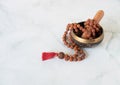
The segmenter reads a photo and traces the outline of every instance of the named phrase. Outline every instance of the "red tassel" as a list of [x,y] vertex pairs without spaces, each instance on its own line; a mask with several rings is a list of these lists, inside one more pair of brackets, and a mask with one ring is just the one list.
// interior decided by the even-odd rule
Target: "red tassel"
[[52,52],[43,52],[42,55],[42,59],[43,61],[46,60],[53,58],[56,56],[57,56],[58,53]]

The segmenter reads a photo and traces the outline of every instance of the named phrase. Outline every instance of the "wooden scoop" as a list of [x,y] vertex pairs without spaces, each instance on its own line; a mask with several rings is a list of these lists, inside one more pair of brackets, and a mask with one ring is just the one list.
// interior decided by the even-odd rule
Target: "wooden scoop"
[[99,10],[96,14],[93,19],[94,20],[95,20],[98,24],[104,15],[104,11],[103,10]]

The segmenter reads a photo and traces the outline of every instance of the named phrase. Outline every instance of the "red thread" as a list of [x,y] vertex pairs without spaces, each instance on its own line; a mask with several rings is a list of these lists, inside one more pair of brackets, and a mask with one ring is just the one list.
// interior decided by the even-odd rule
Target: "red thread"
[[43,52],[42,55],[42,59],[43,61],[46,60],[53,58],[56,56],[57,56],[58,53],[52,52]]

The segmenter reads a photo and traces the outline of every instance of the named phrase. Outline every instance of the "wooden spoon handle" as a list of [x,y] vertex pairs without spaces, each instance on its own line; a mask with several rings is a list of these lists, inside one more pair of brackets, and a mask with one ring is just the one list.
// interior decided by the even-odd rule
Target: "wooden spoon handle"
[[104,15],[104,11],[103,10],[99,10],[96,14],[93,19],[94,20],[95,20],[98,24]]

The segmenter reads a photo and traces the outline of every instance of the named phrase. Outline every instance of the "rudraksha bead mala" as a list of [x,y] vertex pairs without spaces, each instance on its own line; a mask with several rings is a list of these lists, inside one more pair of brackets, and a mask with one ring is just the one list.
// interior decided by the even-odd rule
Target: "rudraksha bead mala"
[[105,13],[101,10],[99,10],[93,19],[89,19],[83,23],[85,24],[83,25],[82,25],[78,23],[74,23],[68,24],[64,33],[62,39],[65,45],[69,48],[73,49],[75,53],[72,55],[64,54],[66,53],[62,52],[57,53],[53,52],[47,53],[49,52],[44,52],[42,55],[42,60],[46,60],[52,58],[56,56],[60,59],[64,59],[66,61],[80,61],[86,58],[86,56],[85,52],[81,49],[79,45],[77,45],[75,41],[74,41],[72,36],[71,33],[71,32],[75,32],[73,33],[75,34],[79,37],[83,39],[85,39],[90,40],[95,39],[101,35],[102,33],[101,28],[99,24],[99,22],[102,18],[104,14]]
[[68,24],[66,28],[66,31],[64,33],[62,38],[65,45],[69,48],[73,49],[75,52],[75,54],[71,55],[66,54],[62,52],[59,52],[58,54],[58,58],[63,59],[65,59],[66,61],[70,60],[68,61],[80,61],[84,59],[85,59],[86,56],[84,51],[73,41],[71,35],[71,31],[74,30],[75,32],[76,33],[80,31],[82,31],[82,36],[81,37],[85,39],[94,39],[96,35],[97,32],[99,32],[99,28],[100,28],[99,24],[97,24],[95,20],[89,19],[84,23],[84,29],[81,25],[80,27],[80,24],[76,23]]

